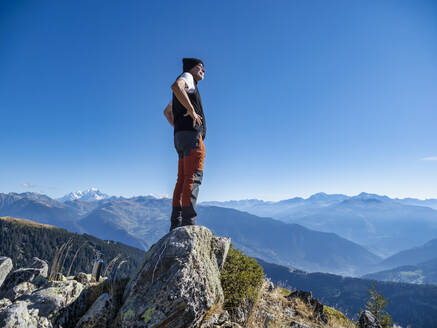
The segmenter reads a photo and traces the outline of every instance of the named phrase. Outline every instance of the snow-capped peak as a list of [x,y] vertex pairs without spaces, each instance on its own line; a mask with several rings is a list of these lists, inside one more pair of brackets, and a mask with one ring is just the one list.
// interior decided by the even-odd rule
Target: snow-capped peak
[[72,192],[58,199],[59,201],[63,202],[76,200],[89,201],[101,200],[104,199],[109,198],[109,196],[103,193],[96,188],[95,187],[91,187],[84,191],[80,191]]

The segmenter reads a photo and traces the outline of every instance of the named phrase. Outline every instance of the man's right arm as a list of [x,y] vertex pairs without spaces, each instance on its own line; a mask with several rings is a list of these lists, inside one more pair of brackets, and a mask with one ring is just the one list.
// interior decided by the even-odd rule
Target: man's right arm
[[197,122],[200,126],[202,124],[201,117],[197,115],[193,107],[186,91],[185,92],[186,83],[182,78],[178,78],[175,82],[171,87],[172,91],[173,91],[175,96],[184,107],[186,108],[187,112],[186,116],[191,116],[193,120],[193,128]]
[[166,107],[164,110],[164,114],[168,121],[170,125],[174,127],[174,120],[172,108],[172,103],[170,102]]

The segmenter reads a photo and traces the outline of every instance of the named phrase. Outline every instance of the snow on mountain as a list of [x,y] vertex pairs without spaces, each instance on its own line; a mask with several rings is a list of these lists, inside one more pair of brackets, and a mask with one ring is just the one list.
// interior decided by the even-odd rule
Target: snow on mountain
[[87,201],[101,200],[111,197],[108,195],[103,193],[96,188],[92,187],[84,191],[80,191],[72,192],[58,199],[58,200],[62,202],[78,200]]

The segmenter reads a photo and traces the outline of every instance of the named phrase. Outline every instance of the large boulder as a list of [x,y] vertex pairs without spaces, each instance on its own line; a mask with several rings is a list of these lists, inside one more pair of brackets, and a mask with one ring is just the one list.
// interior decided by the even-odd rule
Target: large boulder
[[11,270],[12,270],[13,266],[12,260],[8,257],[2,257],[4,256],[0,257],[0,287],[1,287],[5,279]]
[[129,284],[125,294],[125,301],[118,314],[117,320],[120,327],[140,327],[181,328],[198,327],[205,314],[213,305],[222,303],[224,298],[220,280],[220,269],[223,265],[230,245],[230,239],[215,237],[208,228],[200,226],[188,226],[175,229],[166,235],[147,252],[144,262],[136,276]]

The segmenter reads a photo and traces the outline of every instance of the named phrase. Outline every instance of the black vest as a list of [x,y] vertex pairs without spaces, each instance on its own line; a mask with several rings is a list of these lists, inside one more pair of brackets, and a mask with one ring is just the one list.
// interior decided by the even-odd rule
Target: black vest
[[202,120],[202,125],[197,124],[193,128],[193,119],[189,116],[184,116],[187,112],[187,110],[179,101],[173,93],[172,104],[172,108],[174,120],[174,132],[183,131],[198,131],[201,135],[204,140],[206,136],[206,123],[205,116],[203,110],[201,99],[196,82],[196,87],[194,93],[187,93],[191,103],[195,110],[196,114],[200,115]]

